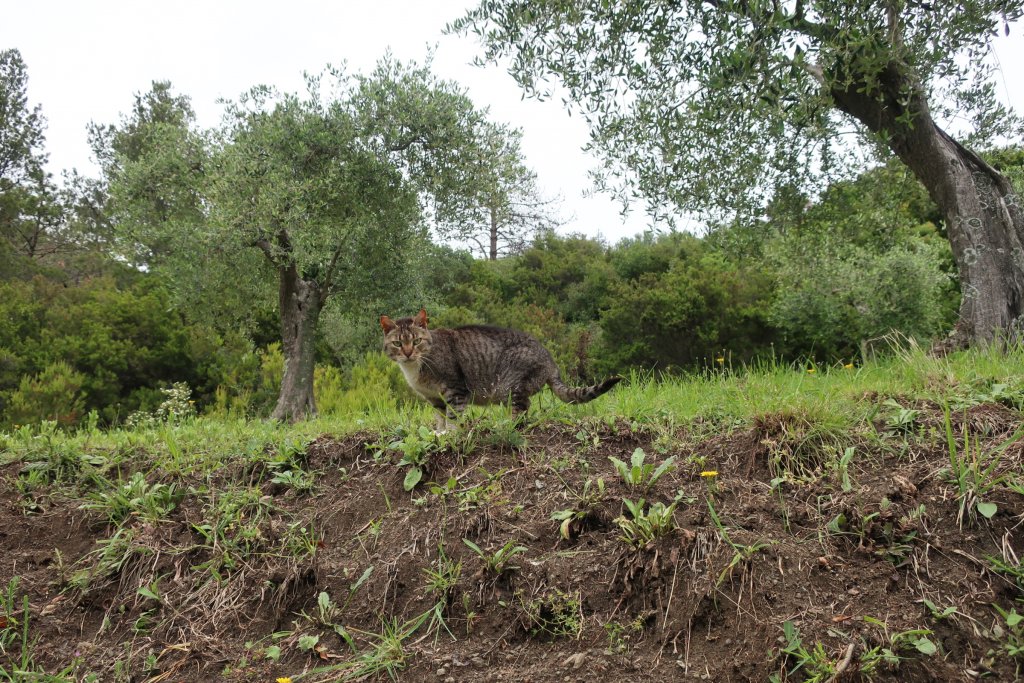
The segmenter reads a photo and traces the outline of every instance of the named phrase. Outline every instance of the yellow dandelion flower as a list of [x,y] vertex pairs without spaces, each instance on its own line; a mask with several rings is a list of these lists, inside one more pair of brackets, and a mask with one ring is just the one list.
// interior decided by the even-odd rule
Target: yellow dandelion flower
[[700,474],[701,477],[706,478],[710,478],[717,477],[719,472],[712,470],[710,471],[702,471]]
[[844,367],[846,369],[852,369],[854,366],[852,362],[850,363],[844,364],[843,368]]
[[720,365],[724,364],[725,360],[723,356],[719,356],[714,360]]
[[276,679],[276,683],[292,683],[292,678],[290,677],[279,677]]
[[816,369],[814,368],[810,368],[806,370],[808,374],[812,374],[816,372]]

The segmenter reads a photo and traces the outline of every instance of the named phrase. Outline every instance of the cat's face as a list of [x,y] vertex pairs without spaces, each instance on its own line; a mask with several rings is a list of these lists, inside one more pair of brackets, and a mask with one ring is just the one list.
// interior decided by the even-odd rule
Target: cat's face
[[415,365],[430,351],[432,338],[431,334],[427,327],[427,313],[422,309],[416,316],[409,318],[401,318],[393,321],[387,316],[381,316],[381,325],[384,332],[383,348],[386,355],[393,360],[402,364],[410,363]]

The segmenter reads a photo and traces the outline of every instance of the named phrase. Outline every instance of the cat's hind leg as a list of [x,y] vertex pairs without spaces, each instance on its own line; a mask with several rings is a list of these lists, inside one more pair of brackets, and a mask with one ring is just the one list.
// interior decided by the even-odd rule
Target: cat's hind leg
[[523,416],[528,412],[530,405],[530,393],[519,392],[517,393],[513,393],[511,397],[511,404],[514,416],[519,417]]
[[469,396],[465,391],[457,389],[450,389],[445,391],[443,398],[439,398],[431,402],[439,412],[437,422],[439,431],[447,431],[456,427],[459,420],[469,404]]
[[440,397],[428,400],[435,409],[435,434],[442,434],[455,427],[455,422],[452,418],[452,412],[450,406]]

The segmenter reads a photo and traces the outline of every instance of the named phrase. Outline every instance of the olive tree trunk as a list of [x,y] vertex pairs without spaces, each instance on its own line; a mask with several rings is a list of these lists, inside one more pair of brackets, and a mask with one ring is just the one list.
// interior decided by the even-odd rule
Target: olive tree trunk
[[489,230],[489,260],[496,261],[498,256],[498,232],[497,209],[492,206],[489,210],[490,223]]
[[864,86],[858,82],[844,90],[832,89],[832,95],[839,108],[856,118],[886,141],[891,150],[905,163],[923,185],[942,213],[959,275],[962,295],[958,321],[949,337],[936,347],[936,351],[950,351],[970,345],[986,345],[1019,339],[1024,325],[1024,212],[1010,182],[975,153],[957,142],[934,122],[922,90],[900,66],[892,65],[880,77],[884,94],[881,98],[857,91]]
[[272,415],[272,419],[295,421],[316,416],[317,412],[313,390],[315,362],[315,334],[323,303],[320,289],[316,283],[301,279],[294,265],[280,268],[279,296],[284,369],[279,397]]

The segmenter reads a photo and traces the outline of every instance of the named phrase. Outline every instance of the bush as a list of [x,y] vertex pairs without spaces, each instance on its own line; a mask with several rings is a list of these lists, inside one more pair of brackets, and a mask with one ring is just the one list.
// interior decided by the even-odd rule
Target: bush
[[39,375],[22,377],[18,389],[11,394],[7,408],[5,421],[8,425],[37,423],[46,420],[55,421],[59,426],[68,427],[75,425],[84,413],[86,400],[82,390],[87,378],[81,373],[76,371],[65,361],[58,361],[46,367]]
[[163,424],[177,424],[187,419],[194,417],[196,413],[191,389],[186,383],[176,382],[169,388],[160,389],[160,393],[164,398],[157,408],[153,412],[139,411],[131,414],[125,421],[125,428],[132,429],[151,427]]
[[[194,349],[204,348],[213,354],[221,346],[214,341],[200,345],[195,339],[211,334],[205,329],[188,325],[180,314],[173,312],[168,294],[155,277],[138,273],[118,279],[111,276],[100,277],[69,285],[39,276],[29,281],[0,281],[0,406],[6,413],[15,393],[21,391],[24,378],[38,375],[60,361],[81,375],[82,411],[97,410],[104,422],[113,423],[134,411],[155,409],[162,399],[159,388],[180,380],[195,386],[215,387],[202,373],[210,364],[192,354]],[[12,421],[11,416],[0,415],[0,420]]]
[[[778,295],[771,308],[770,319],[780,330],[788,353],[831,360],[857,357],[867,342],[896,331],[925,343],[951,325],[956,311],[955,284],[940,269],[943,245],[920,243],[875,254],[865,249],[849,248],[843,254],[829,256],[825,251],[815,258],[796,252],[783,251],[780,258]],[[784,240],[777,246],[785,250]]]
[[766,309],[771,297],[770,280],[762,273],[740,268],[720,255],[710,254],[691,261],[675,260],[665,274],[647,273],[618,287],[612,295],[610,305],[601,318],[602,339],[597,351],[599,366],[605,373],[635,367],[671,370],[706,363],[725,348],[734,360],[748,360],[758,353],[767,353],[774,338],[774,331],[765,320]]
[[377,410],[392,410],[399,404],[418,400],[407,385],[397,365],[380,352],[368,352],[360,362],[352,367],[347,378],[341,370],[332,366],[318,366],[315,375],[314,393],[320,413],[326,415],[341,415],[364,414]]

